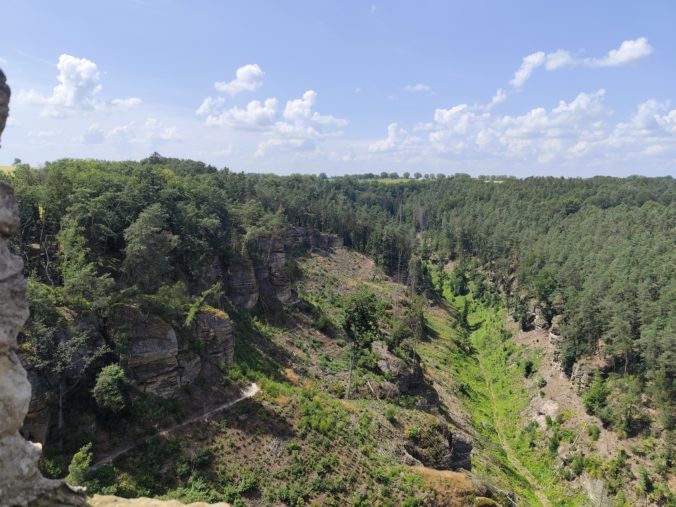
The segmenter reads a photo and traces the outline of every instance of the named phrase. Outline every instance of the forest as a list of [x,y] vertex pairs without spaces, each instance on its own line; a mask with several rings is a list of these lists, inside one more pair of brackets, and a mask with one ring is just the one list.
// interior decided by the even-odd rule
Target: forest
[[[371,257],[380,270],[422,292],[434,290],[433,277],[442,277],[455,296],[465,295],[471,282],[475,297],[500,299],[523,330],[536,325],[556,331],[559,359],[564,371],[571,376],[577,364],[595,358],[596,376],[583,396],[587,410],[623,438],[650,432],[671,442],[675,422],[676,326],[676,186],[672,177],[515,178],[511,177],[382,173],[350,176],[242,174],[188,160],[166,158],[156,153],[138,163],[63,159],[38,169],[19,163],[0,177],[13,185],[19,201],[22,228],[12,247],[24,259],[32,315],[21,336],[22,350],[34,369],[50,381],[63,405],[84,399],[114,413],[124,408],[126,402],[114,388],[109,396],[105,386],[127,381],[109,366],[125,348],[120,336],[104,336],[104,341],[91,339],[111,327],[102,325],[120,318],[115,308],[131,301],[189,330],[196,306],[229,298],[227,289],[204,281],[216,261],[225,269],[249,258],[262,235],[274,235],[291,225],[338,235],[345,246]],[[450,260],[456,266],[452,274],[432,270]],[[298,276],[290,262],[288,277]],[[72,326],[73,320],[90,324]]]

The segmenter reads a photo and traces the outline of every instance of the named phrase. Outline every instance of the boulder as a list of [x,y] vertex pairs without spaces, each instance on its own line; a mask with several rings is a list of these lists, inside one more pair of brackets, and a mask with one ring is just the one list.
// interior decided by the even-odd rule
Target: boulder
[[414,432],[410,430],[408,439],[404,446],[408,453],[427,467],[439,470],[471,469],[471,454],[472,450],[471,439],[459,432],[455,433],[441,420],[434,424],[428,424]]
[[422,370],[418,363],[411,365],[389,351],[385,343],[380,341],[374,341],[371,345],[371,350],[375,354],[378,367],[381,373],[391,381],[396,384],[400,392],[405,393],[410,391],[421,384],[423,380]]

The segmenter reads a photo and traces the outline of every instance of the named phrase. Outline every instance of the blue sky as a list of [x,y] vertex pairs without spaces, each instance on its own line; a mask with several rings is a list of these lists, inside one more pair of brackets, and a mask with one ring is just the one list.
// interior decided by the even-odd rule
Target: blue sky
[[484,174],[589,176],[595,174],[625,175],[634,174],[659,175],[676,173],[676,56],[676,2],[410,1],[133,1],[67,2],[3,1],[3,28],[0,32],[0,61],[13,89],[11,121],[3,139],[0,164],[10,164],[15,157],[34,164],[65,157],[140,159],[155,151],[168,156],[193,158],[238,171],[351,173],[384,170]]

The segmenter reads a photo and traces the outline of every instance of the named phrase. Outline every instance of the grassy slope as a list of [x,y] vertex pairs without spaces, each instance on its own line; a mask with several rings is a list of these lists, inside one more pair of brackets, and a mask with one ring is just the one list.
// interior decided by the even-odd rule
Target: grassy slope
[[[446,351],[441,350],[445,341],[454,342],[453,337],[456,332],[440,317],[430,317],[430,326],[442,337],[436,342],[423,345],[422,357],[443,359],[444,352],[450,356],[450,372],[452,380],[472,417],[472,423],[476,432],[482,458],[477,460],[476,473],[498,482],[503,489],[515,491],[527,505],[585,505],[588,499],[580,494],[569,496],[567,491],[570,486],[562,485],[560,478],[555,476],[557,467],[554,457],[548,450],[538,446],[531,448],[529,443],[546,441],[546,433],[535,429],[526,432],[522,412],[527,404],[530,394],[523,386],[523,371],[519,366],[523,358],[519,350],[507,341],[502,329],[503,316],[501,311],[473,303],[468,322],[480,327],[468,337],[475,352],[469,356],[457,343],[446,344]],[[460,304],[463,298],[456,298],[455,303]]]

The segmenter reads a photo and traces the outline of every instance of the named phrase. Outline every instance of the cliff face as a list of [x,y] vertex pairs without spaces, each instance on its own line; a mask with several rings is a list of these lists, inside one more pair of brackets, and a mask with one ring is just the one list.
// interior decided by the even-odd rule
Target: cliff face
[[279,233],[259,236],[253,242],[253,247],[248,257],[234,260],[230,265],[227,275],[227,284],[230,297],[235,304],[250,310],[259,307],[278,304],[287,305],[297,302],[291,287],[289,263],[297,256],[313,250],[329,250],[342,246],[342,239],[336,235],[322,233],[307,228],[291,226]]
[[[31,385],[17,355],[17,335],[29,315],[26,297],[26,282],[22,274],[23,264],[20,258],[10,253],[6,241],[17,232],[20,225],[17,204],[12,189],[0,182],[0,506],[21,505],[84,505],[84,498],[59,481],[48,480],[42,477],[37,467],[42,446],[24,440],[19,432],[29,407],[31,396]],[[0,70],[0,135],[4,129],[9,109],[10,91],[4,75]]]
[[234,339],[229,316],[220,310],[207,307],[196,317],[196,328],[193,338],[179,337],[171,325],[154,315],[146,315],[138,308],[133,305],[127,305],[119,310],[111,320],[121,323],[120,331],[125,337],[126,343],[121,345],[123,349],[123,364],[138,389],[165,398],[174,397],[180,388],[191,384],[201,375],[208,376],[224,370],[232,365],[234,353]]

